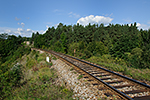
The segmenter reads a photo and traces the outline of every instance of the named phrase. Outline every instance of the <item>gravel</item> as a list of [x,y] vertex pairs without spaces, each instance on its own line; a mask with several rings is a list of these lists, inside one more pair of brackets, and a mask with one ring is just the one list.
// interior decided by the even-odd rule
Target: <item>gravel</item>
[[106,98],[108,99],[110,98],[105,96],[107,95],[104,95],[102,91],[100,91],[96,88],[94,88],[92,84],[85,79],[84,78],[78,79],[78,78],[80,74],[78,73],[74,70],[69,70],[72,68],[65,63],[59,59],[55,60],[52,60],[53,66],[50,68],[53,68],[57,70],[58,78],[57,82],[55,83],[61,85],[65,85],[66,87],[66,88],[70,89],[74,92],[73,99],[89,100],[97,100],[102,98]]

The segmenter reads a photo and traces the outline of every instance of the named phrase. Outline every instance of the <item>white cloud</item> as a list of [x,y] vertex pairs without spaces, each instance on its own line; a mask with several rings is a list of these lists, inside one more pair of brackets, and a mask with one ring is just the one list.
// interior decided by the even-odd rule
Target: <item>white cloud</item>
[[71,12],[67,14],[70,16],[68,17],[73,17],[77,18],[81,17],[79,16],[81,15]]
[[138,29],[142,29],[146,30],[150,29],[150,26],[149,26],[145,24],[143,24],[137,23],[137,25]]
[[50,26],[46,25],[47,28],[50,28],[48,27]]
[[9,33],[12,31],[10,29],[6,29],[6,32]]
[[[136,25],[140,31],[140,29],[146,30],[150,29],[150,26],[149,26],[145,24],[136,23]],[[128,25],[131,26],[131,23]]]
[[32,30],[31,29],[27,29],[28,32],[32,32]]
[[41,33],[39,34],[43,34],[48,30],[43,31],[45,30],[41,30],[37,32]]
[[23,29],[22,28],[18,28],[17,31],[23,31]]
[[21,25],[23,28],[25,24],[22,22]]
[[57,26],[60,24],[58,23],[54,25],[55,27],[56,29],[57,27]]
[[23,27],[26,25],[22,22],[22,23],[17,22],[19,23],[17,24]]
[[139,24],[138,22],[136,26],[138,27],[141,26],[140,22]]
[[17,28],[18,29],[14,28],[4,27],[0,27],[0,34],[3,33],[8,33],[10,35],[17,35],[15,36],[21,35],[23,37],[31,37],[33,32],[36,33],[37,31],[41,34],[45,33],[44,32],[43,30],[38,31],[38,30],[27,29]]
[[89,24],[89,23],[93,24],[97,24],[104,23],[105,25],[110,23],[113,19],[113,18],[101,16],[95,16],[94,18],[94,15],[90,15],[90,16],[83,17],[78,20],[77,23],[81,24],[85,26]]

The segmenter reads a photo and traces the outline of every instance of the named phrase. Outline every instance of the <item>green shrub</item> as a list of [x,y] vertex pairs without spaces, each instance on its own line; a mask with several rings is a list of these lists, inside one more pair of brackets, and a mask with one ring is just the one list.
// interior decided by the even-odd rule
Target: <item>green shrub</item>
[[19,64],[15,64],[13,67],[4,73],[3,74],[1,70],[0,75],[0,81],[1,79],[0,84],[0,89],[3,91],[0,91],[0,96],[1,98],[0,99],[4,98],[11,94],[12,88],[12,87],[20,85],[20,81],[22,77],[23,78],[21,67],[23,66]]
[[36,63],[37,62],[33,59],[31,59],[26,63],[26,67],[29,68],[33,67]]
[[51,66],[54,64],[51,62],[50,65]]
[[79,75],[77,79],[81,79],[83,76],[84,75]]
[[37,60],[39,56],[36,52],[35,56],[35,60]]
[[57,60],[57,58],[56,57],[52,55],[53,60]]
[[33,50],[31,54],[31,56],[35,55],[36,54],[36,50]]
[[39,79],[42,81],[48,81],[49,80],[49,76],[47,75],[42,75],[44,76],[40,76]]
[[128,54],[128,56],[129,62],[128,62],[131,67],[140,68],[145,68],[143,64],[142,63],[142,51],[143,53],[142,49],[138,48],[134,48],[133,50],[132,48],[131,54]]
[[[30,80],[31,81],[29,81],[24,85],[17,89],[13,91],[12,95],[6,98],[12,99],[10,100],[14,99],[18,100],[19,99],[35,99],[39,100],[43,99],[50,100],[73,100],[72,97],[73,92],[65,88],[66,87],[57,86],[54,84],[53,83],[57,77],[56,73],[54,69],[49,69],[48,67],[44,67],[40,69],[39,70],[39,71],[31,73],[33,74]],[[25,95],[22,95],[23,94]]]

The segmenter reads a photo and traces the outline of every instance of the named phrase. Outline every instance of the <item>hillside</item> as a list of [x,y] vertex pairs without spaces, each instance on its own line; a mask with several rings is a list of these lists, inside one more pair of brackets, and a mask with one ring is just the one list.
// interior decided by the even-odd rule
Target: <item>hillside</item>
[[[9,99],[13,100],[24,99],[41,99],[56,100],[61,99],[68,100],[72,100],[72,91],[69,90],[64,87],[65,86],[56,85],[55,82],[57,80],[57,76],[56,72],[52,67],[51,69],[52,63],[48,63],[45,61],[46,55],[45,53],[40,54],[40,53],[35,51],[31,51],[27,54],[26,54],[19,58],[14,61],[9,60],[4,63],[1,64],[1,67],[6,65],[7,64],[9,68],[4,72],[5,71],[1,69],[1,71],[3,71],[0,75],[1,82],[0,85],[1,90],[2,90],[0,94],[1,94],[0,99]],[[9,64],[6,63],[10,62],[9,63]]]

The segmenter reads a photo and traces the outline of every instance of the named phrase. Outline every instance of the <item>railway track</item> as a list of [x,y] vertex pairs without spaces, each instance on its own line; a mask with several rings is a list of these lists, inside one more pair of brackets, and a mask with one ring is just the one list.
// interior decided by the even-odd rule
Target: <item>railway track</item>
[[40,50],[44,51],[48,53],[50,53],[58,57],[62,60],[71,65],[85,78],[92,83],[94,84],[92,85],[101,91],[108,97],[112,97],[113,99],[114,95],[116,99],[123,100],[150,100],[150,86],[144,83],[142,83],[133,79],[127,77],[114,72],[101,67],[90,63],[77,58],[66,55],[61,53],[57,53],[57,52],[40,49]]

